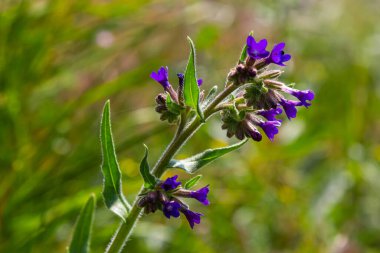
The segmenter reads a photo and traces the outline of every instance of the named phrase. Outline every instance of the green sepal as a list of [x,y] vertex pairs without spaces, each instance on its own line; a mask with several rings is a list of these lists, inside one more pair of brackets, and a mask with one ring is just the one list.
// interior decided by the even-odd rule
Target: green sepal
[[185,108],[178,104],[172,101],[172,100],[169,94],[168,93],[166,100],[166,106],[170,112],[176,115],[180,115],[181,111],[183,111]]
[[196,66],[196,56],[195,47],[193,42],[190,37],[187,37],[188,40],[191,48],[189,57],[184,76],[184,89],[183,87],[184,93],[183,91],[184,96],[185,104],[190,107],[196,110],[198,115],[200,118],[202,122],[205,122],[204,118],[203,111],[202,111],[199,99],[200,95],[200,92],[197,81]]
[[95,202],[95,196],[96,195],[92,194],[83,207],[78,218],[75,226],[74,231],[70,245],[67,249],[67,252],[72,253],[85,253],[89,252],[92,227],[94,218]]
[[140,172],[144,180],[144,187],[148,189],[153,189],[155,186],[158,180],[156,177],[151,174],[149,165],[147,160],[148,156],[148,149],[146,145],[144,143],[145,150],[145,154],[140,164]]
[[208,149],[203,152],[182,160],[178,160],[172,159],[169,163],[168,168],[178,168],[182,169],[191,174],[195,173],[196,172],[201,168],[207,164],[224,155],[230,152],[239,148],[246,143],[248,139],[246,139],[242,141],[232,145],[225,147],[213,149]]
[[105,104],[103,111],[101,122],[101,131],[100,135],[102,155],[103,159],[101,167],[102,172],[104,180],[103,181],[103,189],[102,194],[106,205],[108,209],[109,209],[125,221],[125,218],[128,213],[130,209],[130,205],[125,198],[122,192],[122,177],[117,158],[115,148],[113,140],[111,127],[110,104],[109,99]]
[[198,175],[194,177],[193,177],[187,181],[185,183],[183,187],[185,189],[190,189],[195,186],[202,177],[202,175]]

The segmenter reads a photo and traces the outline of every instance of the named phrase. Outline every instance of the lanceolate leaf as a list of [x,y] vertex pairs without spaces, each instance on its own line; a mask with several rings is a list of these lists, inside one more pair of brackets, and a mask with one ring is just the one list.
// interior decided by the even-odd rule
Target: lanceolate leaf
[[186,182],[184,185],[184,186],[185,189],[189,189],[195,186],[202,177],[202,175],[198,175],[192,178],[187,181]]
[[91,196],[86,203],[81,212],[76,223],[74,233],[68,251],[70,253],[85,253],[89,252],[90,240],[93,221],[94,216],[95,202],[95,196],[91,194]]
[[200,93],[197,81],[196,66],[196,60],[195,49],[193,41],[188,37],[188,40],[190,44],[191,49],[189,57],[187,66],[185,71],[184,80],[184,94],[185,104],[197,110],[197,114],[198,114],[202,121],[204,121],[204,118],[203,113],[200,106],[199,99],[199,93]]
[[243,48],[239,59],[239,63],[244,63],[245,59],[246,61],[247,55],[247,45],[245,44]]
[[119,216],[124,220],[126,215],[130,209],[130,206],[123,195],[121,189],[121,173],[117,159],[115,151],[115,147],[113,141],[111,129],[110,108],[110,104],[108,100],[104,107],[101,124],[101,144],[103,159],[101,167],[104,178],[103,188],[103,192],[102,192],[106,206],[112,211]]
[[246,143],[247,139],[233,145],[221,148],[213,149],[208,149],[203,152],[183,160],[171,160],[168,167],[171,168],[180,168],[188,172],[189,173],[194,173],[200,169],[202,167],[227,153],[228,153],[239,148],[244,144]]
[[150,172],[150,168],[147,160],[148,154],[148,149],[146,145],[144,145],[145,149],[145,154],[140,164],[140,172],[144,180],[144,187],[147,188],[153,188],[155,185],[157,180],[156,179]]

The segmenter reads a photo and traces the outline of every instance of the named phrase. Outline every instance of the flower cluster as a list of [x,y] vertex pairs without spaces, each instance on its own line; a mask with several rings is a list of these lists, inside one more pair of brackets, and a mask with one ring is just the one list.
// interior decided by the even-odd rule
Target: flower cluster
[[191,211],[187,205],[178,198],[193,198],[199,201],[204,205],[210,205],[207,197],[209,190],[208,185],[195,191],[188,190],[181,187],[181,182],[177,181],[178,176],[176,175],[168,178],[164,181],[159,181],[153,190],[150,190],[142,195],[138,202],[139,207],[144,208],[145,213],[153,213],[157,210],[161,210],[165,216],[169,219],[172,217],[178,218],[181,212],[185,216],[188,221],[192,229],[195,224],[199,224],[202,214],[195,212]]
[[[239,62],[230,72],[228,76],[228,81],[234,85],[244,87],[244,91],[240,92],[224,105],[223,111],[221,112],[223,123],[222,128],[227,130],[227,136],[231,138],[234,134],[238,139],[251,138],[256,141],[261,141],[262,137],[257,127],[261,128],[271,141],[278,132],[278,128],[281,124],[281,120],[276,119],[276,116],[281,114],[284,111],[289,120],[296,117],[297,111],[296,107],[301,106],[309,107],[311,105],[310,101],[314,99],[314,93],[310,90],[298,90],[276,80],[284,72],[280,70],[268,70],[269,64],[274,64],[285,67],[285,63],[291,59],[291,55],[284,53],[285,43],[283,42],[275,45],[270,52],[266,50],[267,44],[267,40],[263,39],[257,42],[254,37],[250,35],[247,39],[246,44],[246,52],[247,56],[245,61]],[[298,100],[288,100],[282,93],[289,94]]]
[[[151,73],[150,77],[159,83],[164,89],[166,93],[160,93],[156,98],[156,106],[155,110],[161,115],[160,119],[163,121],[167,120],[170,123],[176,123],[182,110],[184,110],[183,95],[184,74],[180,73],[177,74],[178,80],[178,87],[177,91],[174,90],[169,81],[168,67],[160,67],[158,71]],[[197,79],[198,87],[202,85],[203,81],[202,79]],[[169,95],[170,99],[167,99]],[[200,94],[203,95],[203,92]]]

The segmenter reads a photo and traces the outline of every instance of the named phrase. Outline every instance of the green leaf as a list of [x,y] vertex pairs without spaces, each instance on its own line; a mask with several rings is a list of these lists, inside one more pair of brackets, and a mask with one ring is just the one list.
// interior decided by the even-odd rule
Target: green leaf
[[195,109],[196,109],[197,113],[202,121],[203,123],[204,121],[204,117],[199,101],[200,91],[197,83],[196,64],[196,57],[194,44],[190,37],[187,37],[188,40],[190,44],[191,49],[189,57],[184,76],[184,94],[185,104]]
[[74,232],[68,251],[70,253],[85,253],[89,252],[90,240],[93,221],[94,217],[95,203],[95,196],[92,194],[81,211],[75,226]]
[[144,143],[145,150],[145,154],[140,164],[140,172],[144,180],[144,187],[150,189],[154,188],[154,187],[156,184],[157,180],[150,172],[150,168],[147,160],[148,154],[148,149],[146,145]]
[[241,52],[240,58],[239,59],[239,63],[244,63],[247,57],[247,45],[245,44]]
[[234,144],[226,147],[214,149],[208,149],[203,152],[188,158],[181,160],[176,160],[172,159],[169,163],[168,167],[171,168],[179,168],[184,170],[191,174],[196,172],[197,171],[202,167],[207,164],[224,155],[225,154],[237,149],[247,142],[248,138],[236,144]]
[[195,186],[202,177],[202,175],[198,175],[192,178],[187,181],[186,182],[184,185],[184,186],[185,189],[189,189]]
[[103,185],[103,192],[102,192],[105,203],[108,208],[125,221],[125,217],[130,210],[130,206],[121,191],[122,187],[121,174],[115,151],[111,129],[110,108],[110,104],[109,99],[105,104],[102,117],[101,124],[101,146],[103,159],[101,167],[104,178]]

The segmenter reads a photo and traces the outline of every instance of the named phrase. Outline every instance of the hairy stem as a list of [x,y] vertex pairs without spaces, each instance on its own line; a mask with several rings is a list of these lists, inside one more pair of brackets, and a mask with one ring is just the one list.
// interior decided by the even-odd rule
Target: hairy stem
[[[152,170],[152,174],[157,177],[161,177],[166,170],[169,162],[173,157],[188,140],[196,131],[202,124],[202,123],[198,117],[196,117],[181,131],[177,131],[177,133],[167,147],[160,158],[155,165]],[[131,210],[126,219],[126,221],[121,223],[118,229],[112,239],[106,250],[106,253],[120,253],[132,232],[134,227],[142,213],[142,209],[137,205],[138,197],[134,200]],[[214,108],[238,87],[231,84],[218,94],[210,104],[205,108],[204,113],[205,120],[211,116],[215,112]],[[141,194],[144,188],[142,187],[140,191],[137,196]],[[185,120],[183,117],[181,121]]]

